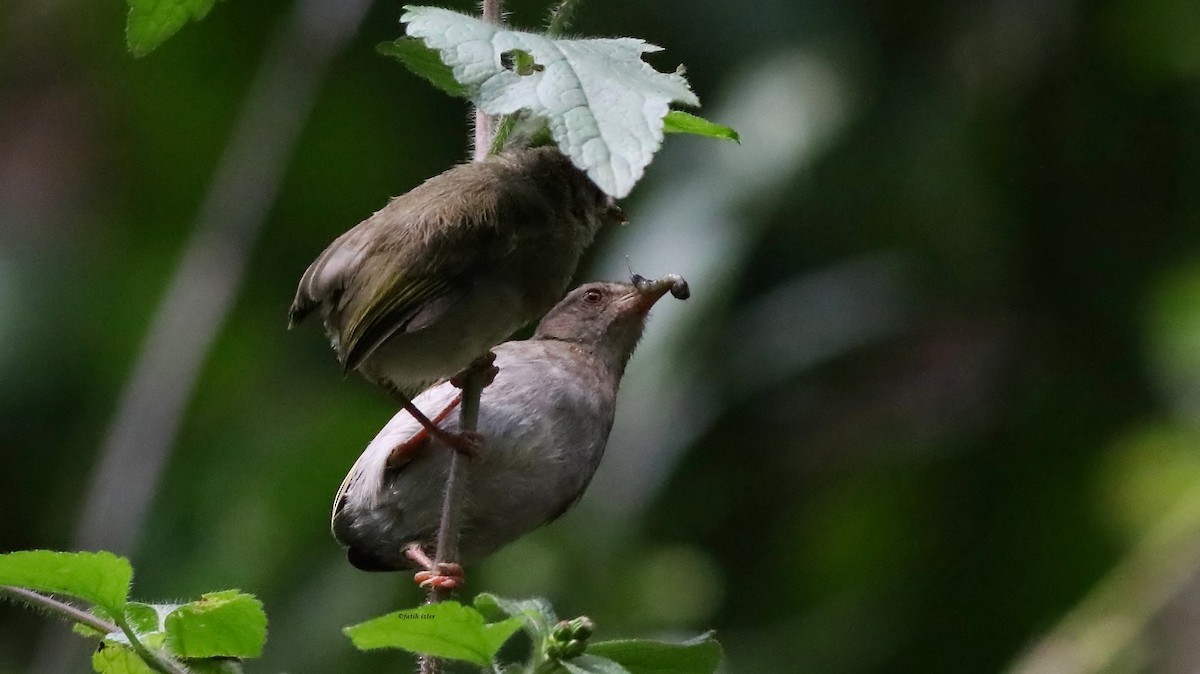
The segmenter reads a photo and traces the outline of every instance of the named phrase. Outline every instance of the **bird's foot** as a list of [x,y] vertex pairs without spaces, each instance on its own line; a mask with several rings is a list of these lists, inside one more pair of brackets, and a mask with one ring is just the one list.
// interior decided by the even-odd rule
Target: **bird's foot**
[[[470,458],[474,458],[481,453],[484,443],[483,435],[473,431],[462,431],[457,433],[444,430],[438,425],[449,413],[453,406],[449,406],[440,412],[438,416],[432,420],[419,410],[411,401],[407,401],[404,407],[423,427],[429,435],[446,444],[456,451]],[[398,448],[402,454],[404,448]],[[392,455],[396,455],[395,449]]]
[[453,591],[465,584],[465,577],[461,564],[445,562],[439,563],[433,561],[418,543],[410,543],[405,549],[405,556],[424,569],[414,574],[414,579],[421,588],[435,588]]
[[462,389],[465,383],[466,377],[472,373],[479,372],[483,373],[483,387],[490,385],[494,380],[500,370],[495,366],[496,354],[490,351],[485,354],[477,358],[459,373],[450,378],[450,383],[457,388]]

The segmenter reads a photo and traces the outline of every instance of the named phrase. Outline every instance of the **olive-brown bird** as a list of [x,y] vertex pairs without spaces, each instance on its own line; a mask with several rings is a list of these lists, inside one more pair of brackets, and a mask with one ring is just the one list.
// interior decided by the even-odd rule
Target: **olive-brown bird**
[[[426,383],[457,374],[519,328],[541,317],[563,294],[581,256],[604,221],[620,217],[620,209],[555,147],[511,149],[481,161],[458,165],[412,189],[336,239],[303,274],[290,313],[291,326],[319,307],[326,331],[344,371],[356,370],[400,399],[406,409],[413,410],[409,396]],[[419,419],[433,433],[443,435],[423,414]]]

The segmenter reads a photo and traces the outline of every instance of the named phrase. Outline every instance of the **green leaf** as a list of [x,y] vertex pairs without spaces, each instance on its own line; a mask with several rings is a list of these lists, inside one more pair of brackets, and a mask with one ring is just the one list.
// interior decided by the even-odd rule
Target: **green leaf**
[[535,598],[516,600],[503,598],[489,593],[481,593],[475,597],[474,604],[477,610],[489,619],[498,620],[507,616],[520,618],[536,643],[548,638],[554,625],[559,621],[550,602],[542,598]]
[[138,602],[128,602],[125,609],[125,615],[130,627],[139,635],[162,631],[162,620],[159,612],[154,606]]
[[[130,627],[144,644],[159,646],[165,644],[164,618],[173,610],[180,606],[176,604],[148,604],[130,601],[125,605],[125,618]],[[124,645],[131,644],[123,631],[119,630],[105,634],[81,624],[77,624],[72,628],[76,633],[93,638],[101,638],[113,643]]]
[[559,664],[572,674],[631,674],[631,672],[617,662],[606,658],[593,655],[583,655],[576,658],[565,660]]
[[260,601],[253,596],[234,590],[203,594],[201,599],[175,608],[165,617],[166,644],[173,653],[187,658],[220,657],[256,657],[261,654],[266,637],[267,620]]
[[92,664],[95,671],[101,674],[155,674],[154,670],[147,665],[137,654],[127,647],[105,642],[93,653]]
[[[437,51],[481,111],[494,115],[508,115],[523,109],[546,119],[552,135],[561,150],[607,194],[621,199],[631,191],[663,141],[663,120],[672,101],[694,106],[700,103],[680,72],[661,74],[641,59],[643,54],[661,49],[638,39],[553,39],[539,34],[510,30],[460,13],[438,8],[408,6],[401,19],[410,35]],[[531,64],[520,53],[529,55]]]
[[443,602],[388,614],[347,628],[343,630],[358,649],[399,648],[424,655],[468,661],[486,667],[500,648],[521,626],[521,620],[516,618],[485,624],[483,615],[474,609],[455,602]]
[[409,37],[403,37],[391,42],[384,42],[377,45],[375,50],[380,54],[396,58],[410,71],[428,81],[436,87],[449,95],[462,98],[468,98],[468,89],[456,80],[452,70],[441,59],[438,52],[428,47],[420,41]]
[[126,28],[126,39],[128,51],[136,57],[144,56],[155,49],[173,35],[189,21],[202,19],[211,9],[217,0],[126,0],[129,7]]
[[681,644],[674,644],[644,640],[619,640],[591,643],[586,651],[590,654],[603,657],[619,663],[632,674],[710,674],[715,671],[722,658],[722,649],[711,632]]
[[132,581],[132,569],[127,559],[105,552],[80,552],[74,553],[34,550],[14,552],[0,555],[0,585],[11,585],[54,594],[69,595],[94,603],[111,616],[122,616]]
[[714,123],[687,112],[672,110],[664,118],[664,132],[669,133],[685,133],[720,139],[729,140],[740,143],[739,134],[732,128]]

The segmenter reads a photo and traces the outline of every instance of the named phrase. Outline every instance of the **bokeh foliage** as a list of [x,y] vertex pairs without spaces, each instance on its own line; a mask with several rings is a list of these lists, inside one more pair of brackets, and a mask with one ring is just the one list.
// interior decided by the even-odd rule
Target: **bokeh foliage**
[[[1161,522],[1200,489],[1200,9],[1182,0],[896,2],[756,0],[744,3],[615,0],[584,6],[578,28],[584,34],[633,34],[669,48],[658,69],[684,62],[707,116],[741,131],[741,147],[674,136],[626,204],[631,230],[605,234],[584,277],[621,277],[626,252],[639,272],[687,275],[695,302],[673,307],[670,378],[687,366],[692,407],[626,396],[620,414],[671,430],[684,450],[668,456],[657,439],[620,436],[580,510],[495,557],[472,576],[472,588],[513,596],[547,595],[564,615],[589,614],[609,634],[660,635],[718,629],[732,672],[948,672],[1000,670],[1094,589]],[[288,2],[228,0],[143,60],[124,54],[121,2],[15,0],[0,7],[0,428],[0,550],[67,547],[97,448],[267,38],[288,11]],[[328,241],[402,191],[465,156],[466,108],[374,53],[374,45],[397,37],[399,6],[379,3],[327,79],[229,320],[208,360],[140,544],[134,551],[138,596],[166,600],[234,586],[262,597],[273,624],[259,672],[396,671],[393,657],[356,654],[339,628],[419,600],[406,578],[365,575],[348,567],[326,531],[330,497],[351,461],[391,413],[387,400],[339,370],[315,332],[285,333],[285,311],[299,273]],[[1191,671],[1200,623],[1186,609],[1194,588],[1167,606],[1118,659],[1126,671]],[[688,237],[721,242],[717,274],[686,258],[665,269],[671,248],[693,245],[682,236],[655,250],[627,247],[627,236],[665,228],[650,217],[661,198],[696,222]],[[29,672],[43,623],[7,606],[0,609],[0,672]],[[798,95],[746,106],[748,85],[799,81]],[[693,208],[718,190],[742,190],[725,212]],[[510,2],[516,24],[539,23],[542,3]],[[639,502],[619,499],[620,481],[652,483]],[[630,363],[631,375],[653,369],[648,348]],[[626,475],[627,456],[645,456],[644,471]]]

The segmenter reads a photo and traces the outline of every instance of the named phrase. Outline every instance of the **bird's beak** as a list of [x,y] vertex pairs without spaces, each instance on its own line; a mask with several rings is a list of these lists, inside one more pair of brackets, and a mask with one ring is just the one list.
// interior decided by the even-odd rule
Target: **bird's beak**
[[691,295],[687,282],[679,275],[668,275],[656,280],[649,280],[634,273],[630,280],[635,290],[624,298],[641,313],[646,314],[654,304],[669,291],[677,299],[686,299]]

